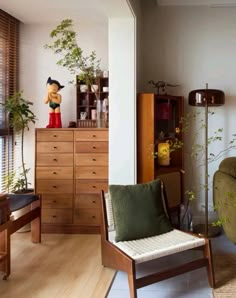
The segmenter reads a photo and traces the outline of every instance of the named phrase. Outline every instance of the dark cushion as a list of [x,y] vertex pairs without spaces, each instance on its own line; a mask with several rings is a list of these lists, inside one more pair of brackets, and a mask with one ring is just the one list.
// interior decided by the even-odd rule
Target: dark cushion
[[158,179],[148,183],[133,185],[110,185],[109,188],[112,204],[116,234],[115,242],[139,239],[162,234],[172,230],[170,223],[166,216],[163,206],[161,195],[161,181]]
[[39,199],[39,196],[35,194],[10,194],[8,195],[10,202],[10,208],[11,212],[13,212],[25,207],[30,204],[34,201]]
[[219,166],[219,170],[224,173],[236,178],[236,157],[230,157],[226,158],[221,162]]

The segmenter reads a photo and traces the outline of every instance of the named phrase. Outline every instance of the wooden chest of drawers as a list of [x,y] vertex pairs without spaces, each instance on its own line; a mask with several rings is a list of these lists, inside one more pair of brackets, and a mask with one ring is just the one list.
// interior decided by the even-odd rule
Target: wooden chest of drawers
[[107,191],[108,187],[108,129],[84,129],[36,129],[36,149],[35,186],[36,192],[42,194],[42,229],[44,232],[61,233],[96,233],[100,232],[100,193],[101,189]]

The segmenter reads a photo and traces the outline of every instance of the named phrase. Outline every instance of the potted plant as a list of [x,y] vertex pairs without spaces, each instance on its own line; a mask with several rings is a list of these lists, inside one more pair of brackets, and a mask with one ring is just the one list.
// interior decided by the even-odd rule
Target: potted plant
[[31,107],[33,103],[23,98],[23,91],[19,91],[8,97],[3,105],[5,109],[9,116],[9,127],[12,128],[15,134],[20,134],[21,142],[21,171],[17,178],[16,176],[16,172],[10,173],[7,178],[8,188],[17,193],[26,193],[30,191],[28,187],[29,185],[27,175],[30,169],[27,169],[25,164],[24,149],[24,144],[25,130],[29,130],[30,123],[35,123],[36,119],[35,114],[31,111]]
[[[100,72],[100,60],[97,59],[95,50],[94,52],[93,50],[89,56],[84,56],[83,51],[78,44],[77,39],[77,34],[73,27],[73,21],[70,19],[65,19],[53,30],[51,31],[50,36],[54,41],[51,45],[46,44],[44,47],[47,49],[51,49],[55,54],[59,54],[62,58],[57,61],[57,64],[67,68],[71,74],[77,74],[77,81],[80,85],[88,85],[91,91],[96,77],[96,74]],[[84,86],[81,92],[87,92],[86,86],[85,88]]]

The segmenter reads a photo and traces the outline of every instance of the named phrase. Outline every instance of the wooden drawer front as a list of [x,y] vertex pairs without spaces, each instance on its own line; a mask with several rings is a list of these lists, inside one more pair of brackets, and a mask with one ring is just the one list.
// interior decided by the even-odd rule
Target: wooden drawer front
[[73,153],[73,142],[38,142],[37,145],[37,149],[36,149],[38,153],[54,153],[52,152],[59,153]]
[[76,142],[75,147],[75,152],[78,153],[108,153],[108,142],[80,142],[82,143]]
[[105,190],[103,191],[108,192],[108,180],[92,180],[94,181],[88,180],[81,180],[77,179],[76,182],[76,193],[99,193],[100,195],[101,190]]
[[48,223],[53,224],[51,223],[60,224],[72,224],[72,209],[42,209],[42,223]]
[[42,208],[60,208],[64,209],[65,208],[72,208],[73,204],[73,195],[71,194],[56,194],[58,195],[43,194],[42,199]]
[[38,153],[36,159],[38,160],[36,161],[38,166],[58,166],[73,165],[73,154],[71,153],[58,153],[60,154],[54,153]]
[[45,180],[41,179],[43,180],[37,180],[36,183],[36,192],[39,193],[53,193],[61,193],[72,194],[73,192],[73,180]]
[[73,179],[73,167],[37,167],[36,170],[36,175],[37,179]]
[[97,194],[80,194],[82,195],[77,195],[75,199],[75,208],[100,208],[100,196]]
[[90,141],[94,140],[99,141],[108,141],[108,131],[106,130],[97,130],[97,129],[95,130],[77,131],[75,131],[75,141]]
[[106,166],[98,166],[94,167],[90,166],[84,166],[79,167],[76,167],[76,178],[79,179],[108,179],[108,167]]
[[104,153],[88,153],[90,154],[84,153],[77,153],[76,156],[76,165],[80,166],[80,165],[84,166],[88,165],[89,166],[98,166],[96,165],[108,166],[108,154]]
[[94,225],[100,225],[101,220],[100,209],[94,208],[84,208],[82,209],[75,209],[74,212],[74,224],[89,225],[93,226]]
[[51,130],[39,131],[37,131],[37,141],[40,142],[50,141],[55,142],[59,142],[63,141],[64,142],[71,141],[72,143],[73,139],[73,131],[54,130],[49,129]]

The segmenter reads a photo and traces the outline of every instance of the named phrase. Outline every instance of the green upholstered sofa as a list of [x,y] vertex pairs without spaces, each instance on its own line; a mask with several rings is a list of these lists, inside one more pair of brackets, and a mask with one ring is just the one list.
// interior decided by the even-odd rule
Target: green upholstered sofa
[[231,241],[236,244],[236,157],[230,157],[226,158],[220,163],[219,168],[215,173],[213,179],[213,200],[219,217],[222,221],[223,228],[227,237]]

